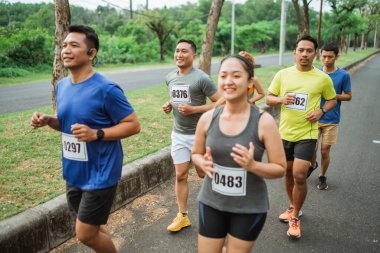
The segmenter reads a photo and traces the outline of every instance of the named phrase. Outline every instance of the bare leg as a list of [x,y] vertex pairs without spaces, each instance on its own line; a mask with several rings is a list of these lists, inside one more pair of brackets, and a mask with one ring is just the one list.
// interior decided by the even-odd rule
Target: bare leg
[[292,204],[293,206],[293,192],[294,186],[293,169],[293,161],[287,161],[287,166],[285,178],[285,187],[288,197],[291,206]]
[[321,176],[325,176],[325,175],[330,163],[330,155],[331,145],[323,144],[322,143],[321,150]]
[[294,180],[293,197],[293,203],[294,207],[293,214],[294,217],[299,218],[299,212],[301,209],[307,194],[307,184],[306,180],[308,168],[310,163],[308,161],[296,158],[295,159],[293,165],[293,176]]
[[178,208],[179,212],[184,213],[187,211],[187,202],[189,190],[188,181],[189,166],[189,162],[184,163],[180,164],[175,164],[176,176],[175,186],[175,190],[178,206]]
[[216,238],[210,238],[202,236],[203,235],[198,235],[198,253],[220,253],[222,252],[225,239],[226,238],[220,238],[214,239]]
[[84,223],[77,219],[76,222],[76,235],[78,240],[98,253],[116,253],[117,251],[115,246],[110,236],[104,227]]
[[250,253],[254,245],[255,241],[247,241],[239,239],[230,235],[228,235],[227,252],[228,253]]

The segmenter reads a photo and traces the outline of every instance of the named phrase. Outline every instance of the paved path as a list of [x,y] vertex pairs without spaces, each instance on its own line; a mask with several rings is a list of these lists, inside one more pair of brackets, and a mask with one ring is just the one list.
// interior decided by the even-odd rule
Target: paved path
[[[50,105],[52,104],[51,99],[51,95],[52,87],[49,81],[48,81],[12,86],[0,86],[0,114],[8,113],[40,107]],[[174,65],[169,67],[154,67],[150,69],[144,68],[139,68],[115,71],[104,73],[109,79],[119,84],[125,91],[145,88],[150,86],[164,83],[165,75],[175,68]],[[265,67],[278,64],[278,56],[272,55],[267,56],[260,56],[256,57],[257,64]],[[292,55],[288,54],[284,56],[284,63],[290,63],[294,60]],[[216,62],[212,64],[212,75],[216,74],[220,63]]]
[[[289,240],[286,235],[287,225],[279,222],[276,217],[287,207],[287,198],[283,188],[283,179],[267,181],[271,206],[265,226],[252,252],[259,253],[305,252],[324,253],[328,252],[335,253],[361,253],[380,252],[380,200],[379,196],[380,188],[380,144],[373,142],[380,139],[380,117],[379,113],[380,101],[377,97],[380,92],[378,66],[380,66],[380,55],[366,64],[352,76],[353,94],[353,100],[342,104],[342,120],[337,145],[333,147],[332,152],[333,157],[328,175],[329,188],[325,191],[321,191],[316,188],[318,172],[314,172],[308,180],[309,193],[303,208],[304,215],[302,219],[302,238],[297,241]],[[112,214],[108,226],[121,253],[163,253],[190,253],[197,252],[197,203],[196,198],[201,181],[192,170],[190,178],[190,186],[189,209],[192,226],[178,233],[173,234],[166,231],[166,227],[176,215],[176,207],[173,180],[165,183]],[[55,253],[92,252],[88,248],[72,239],[51,252]]]

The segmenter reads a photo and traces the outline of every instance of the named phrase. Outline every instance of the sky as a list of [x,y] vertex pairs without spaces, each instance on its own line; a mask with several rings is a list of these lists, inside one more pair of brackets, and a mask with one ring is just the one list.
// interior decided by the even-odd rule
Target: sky
[[[99,5],[107,5],[106,1],[107,2],[125,8],[129,9],[129,0],[73,0],[69,0],[69,4],[82,6],[86,8],[95,9]],[[149,0],[149,8],[161,8],[165,6],[170,7],[177,6],[182,4],[186,4],[187,2],[196,3],[199,1],[197,0]],[[33,3],[44,2],[49,2],[53,4],[54,0],[2,0],[2,1],[14,3],[13,2]],[[133,5],[133,9],[136,10],[140,6],[145,6],[147,0],[132,0]],[[319,12],[320,0],[313,0],[311,3],[311,7]],[[234,0],[236,4],[237,3],[243,3],[247,0]],[[289,3],[289,8],[291,7],[291,3]],[[226,0],[231,2],[232,0]]]

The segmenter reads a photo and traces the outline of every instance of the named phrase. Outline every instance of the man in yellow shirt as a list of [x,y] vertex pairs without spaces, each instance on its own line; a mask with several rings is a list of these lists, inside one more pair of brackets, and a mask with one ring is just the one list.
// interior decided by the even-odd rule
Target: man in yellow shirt
[[[279,71],[275,76],[268,89],[269,93],[266,99],[266,103],[272,106],[281,105],[280,128],[280,132],[283,142],[287,160],[287,167],[285,181],[285,187],[290,203],[290,207],[278,217],[282,222],[289,222],[289,228],[286,234],[292,238],[301,238],[300,223],[299,217],[302,215],[301,209],[307,194],[307,172],[310,165],[318,136],[318,121],[322,115],[334,107],[336,102],[336,95],[332,81],[330,77],[318,69],[314,68],[312,64],[317,52],[318,44],[314,38],[308,35],[304,35],[296,41],[295,48],[293,52],[296,62],[294,66]],[[321,96],[327,101],[321,109],[320,107]]]

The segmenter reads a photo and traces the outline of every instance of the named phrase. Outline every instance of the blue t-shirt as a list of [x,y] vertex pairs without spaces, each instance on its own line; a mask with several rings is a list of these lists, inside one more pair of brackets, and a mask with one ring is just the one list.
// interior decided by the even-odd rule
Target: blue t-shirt
[[[342,94],[342,92],[349,92],[351,91],[351,87],[350,76],[348,72],[340,68],[338,68],[335,72],[328,74],[332,80],[336,94]],[[320,118],[319,122],[322,123],[338,124],[340,121],[340,113],[341,101],[338,100],[335,107],[326,113]],[[326,100],[322,97],[321,104],[321,109],[324,104],[325,104]],[[323,71],[321,66],[319,69]]]
[[100,141],[84,142],[78,143],[76,139],[72,136],[71,127],[74,123],[83,124],[93,129],[107,128],[115,125],[134,111],[132,107],[129,103],[122,89],[99,73],[95,73],[94,75],[84,82],[73,84],[70,77],[66,77],[58,83],[56,88],[57,110],[57,115],[62,135],[62,152],[63,176],[70,186],[74,186],[83,189],[101,189],[113,186],[119,181],[121,174],[123,158],[123,152],[120,140],[110,141]]

